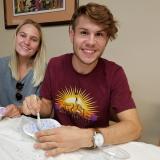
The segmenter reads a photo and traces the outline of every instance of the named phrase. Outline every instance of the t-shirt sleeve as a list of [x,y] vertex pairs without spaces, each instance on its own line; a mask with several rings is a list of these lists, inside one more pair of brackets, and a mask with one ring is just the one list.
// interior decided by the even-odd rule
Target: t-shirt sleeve
[[115,111],[117,113],[124,111],[128,109],[134,108],[136,107],[135,104],[134,100],[133,100],[131,91],[129,87],[128,81],[125,73],[122,67],[119,67],[115,72],[112,79],[111,92],[111,105],[112,107]]
[[44,79],[40,88],[40,97],[47,98],[45,99],[51,100],[52,99],[51,84],[51,80],[52,82],[51,77],[52,66],[51,61],[50,61],[47,66],[45,74]]

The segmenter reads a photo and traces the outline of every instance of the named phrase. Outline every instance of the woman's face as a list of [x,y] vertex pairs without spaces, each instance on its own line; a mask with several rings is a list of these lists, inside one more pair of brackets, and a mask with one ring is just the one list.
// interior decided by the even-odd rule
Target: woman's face
[[33,56],[37,51],[39,48],[40,39],[40,35],[36,27],[31,24],[26,24],[22,26],[18,32],[16,36],[16,43],[15,48],[18,55],[22,57],[29,58]]

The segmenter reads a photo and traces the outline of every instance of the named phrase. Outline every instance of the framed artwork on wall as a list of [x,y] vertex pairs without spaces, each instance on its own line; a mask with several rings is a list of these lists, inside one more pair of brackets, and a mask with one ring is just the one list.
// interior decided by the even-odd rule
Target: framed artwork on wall
[[71,17],[78,5],[79,0],[3,0],[4,2],[4,12],[5,28],[7,29],[11,28],[15,28],[22,20],[27,19],[32,19],[41,24],[42,26],[57,25],[69,24]]

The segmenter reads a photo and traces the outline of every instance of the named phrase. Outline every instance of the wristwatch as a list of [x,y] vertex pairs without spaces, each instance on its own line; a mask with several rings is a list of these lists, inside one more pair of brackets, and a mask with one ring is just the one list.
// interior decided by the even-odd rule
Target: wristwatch
[[102,147],[104,143],[104,136],[103,135],[99,130],[95,129],[94,131],[93,140],[93,148],[100,147]]

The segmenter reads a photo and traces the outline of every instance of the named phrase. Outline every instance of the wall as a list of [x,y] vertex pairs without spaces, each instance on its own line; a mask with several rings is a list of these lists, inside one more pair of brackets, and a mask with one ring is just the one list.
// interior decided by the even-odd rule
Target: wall
[[[119,0],[121,1],[114,0],[99,0],[100,4],[107,4],[114,14],[119,23],[119,31],[118,38],[114,41],[109,44],[104,54],[104,57],[115,61],[124,67],[130,84],[130,86],[133,92],[133,96],[136,102],[144,129],[143,135],[141,140],[150,143],[156,143],[160,137],[160,128],[159,124],[160,120],[160,73],[159,69],[160,49],[159,45],[160,41],[160,17],[159,19],[160,11],[159,7],[160,5],[160,0],[133,0]],[[71,51],[72,47],[68,35],[68,26],[62,26],[43,27],[45,38],[47,48],[48,58],[58,55],[62,53]],[[3,1],[0,1],[0,56],[7,55],[11,53],[12,42],[12,38],[15,30],[4,30],[4,24]],[[88,0],[79,0],[81,5],[91,1]],[[92,0],[92,2],[97,2],[97,0]]]

